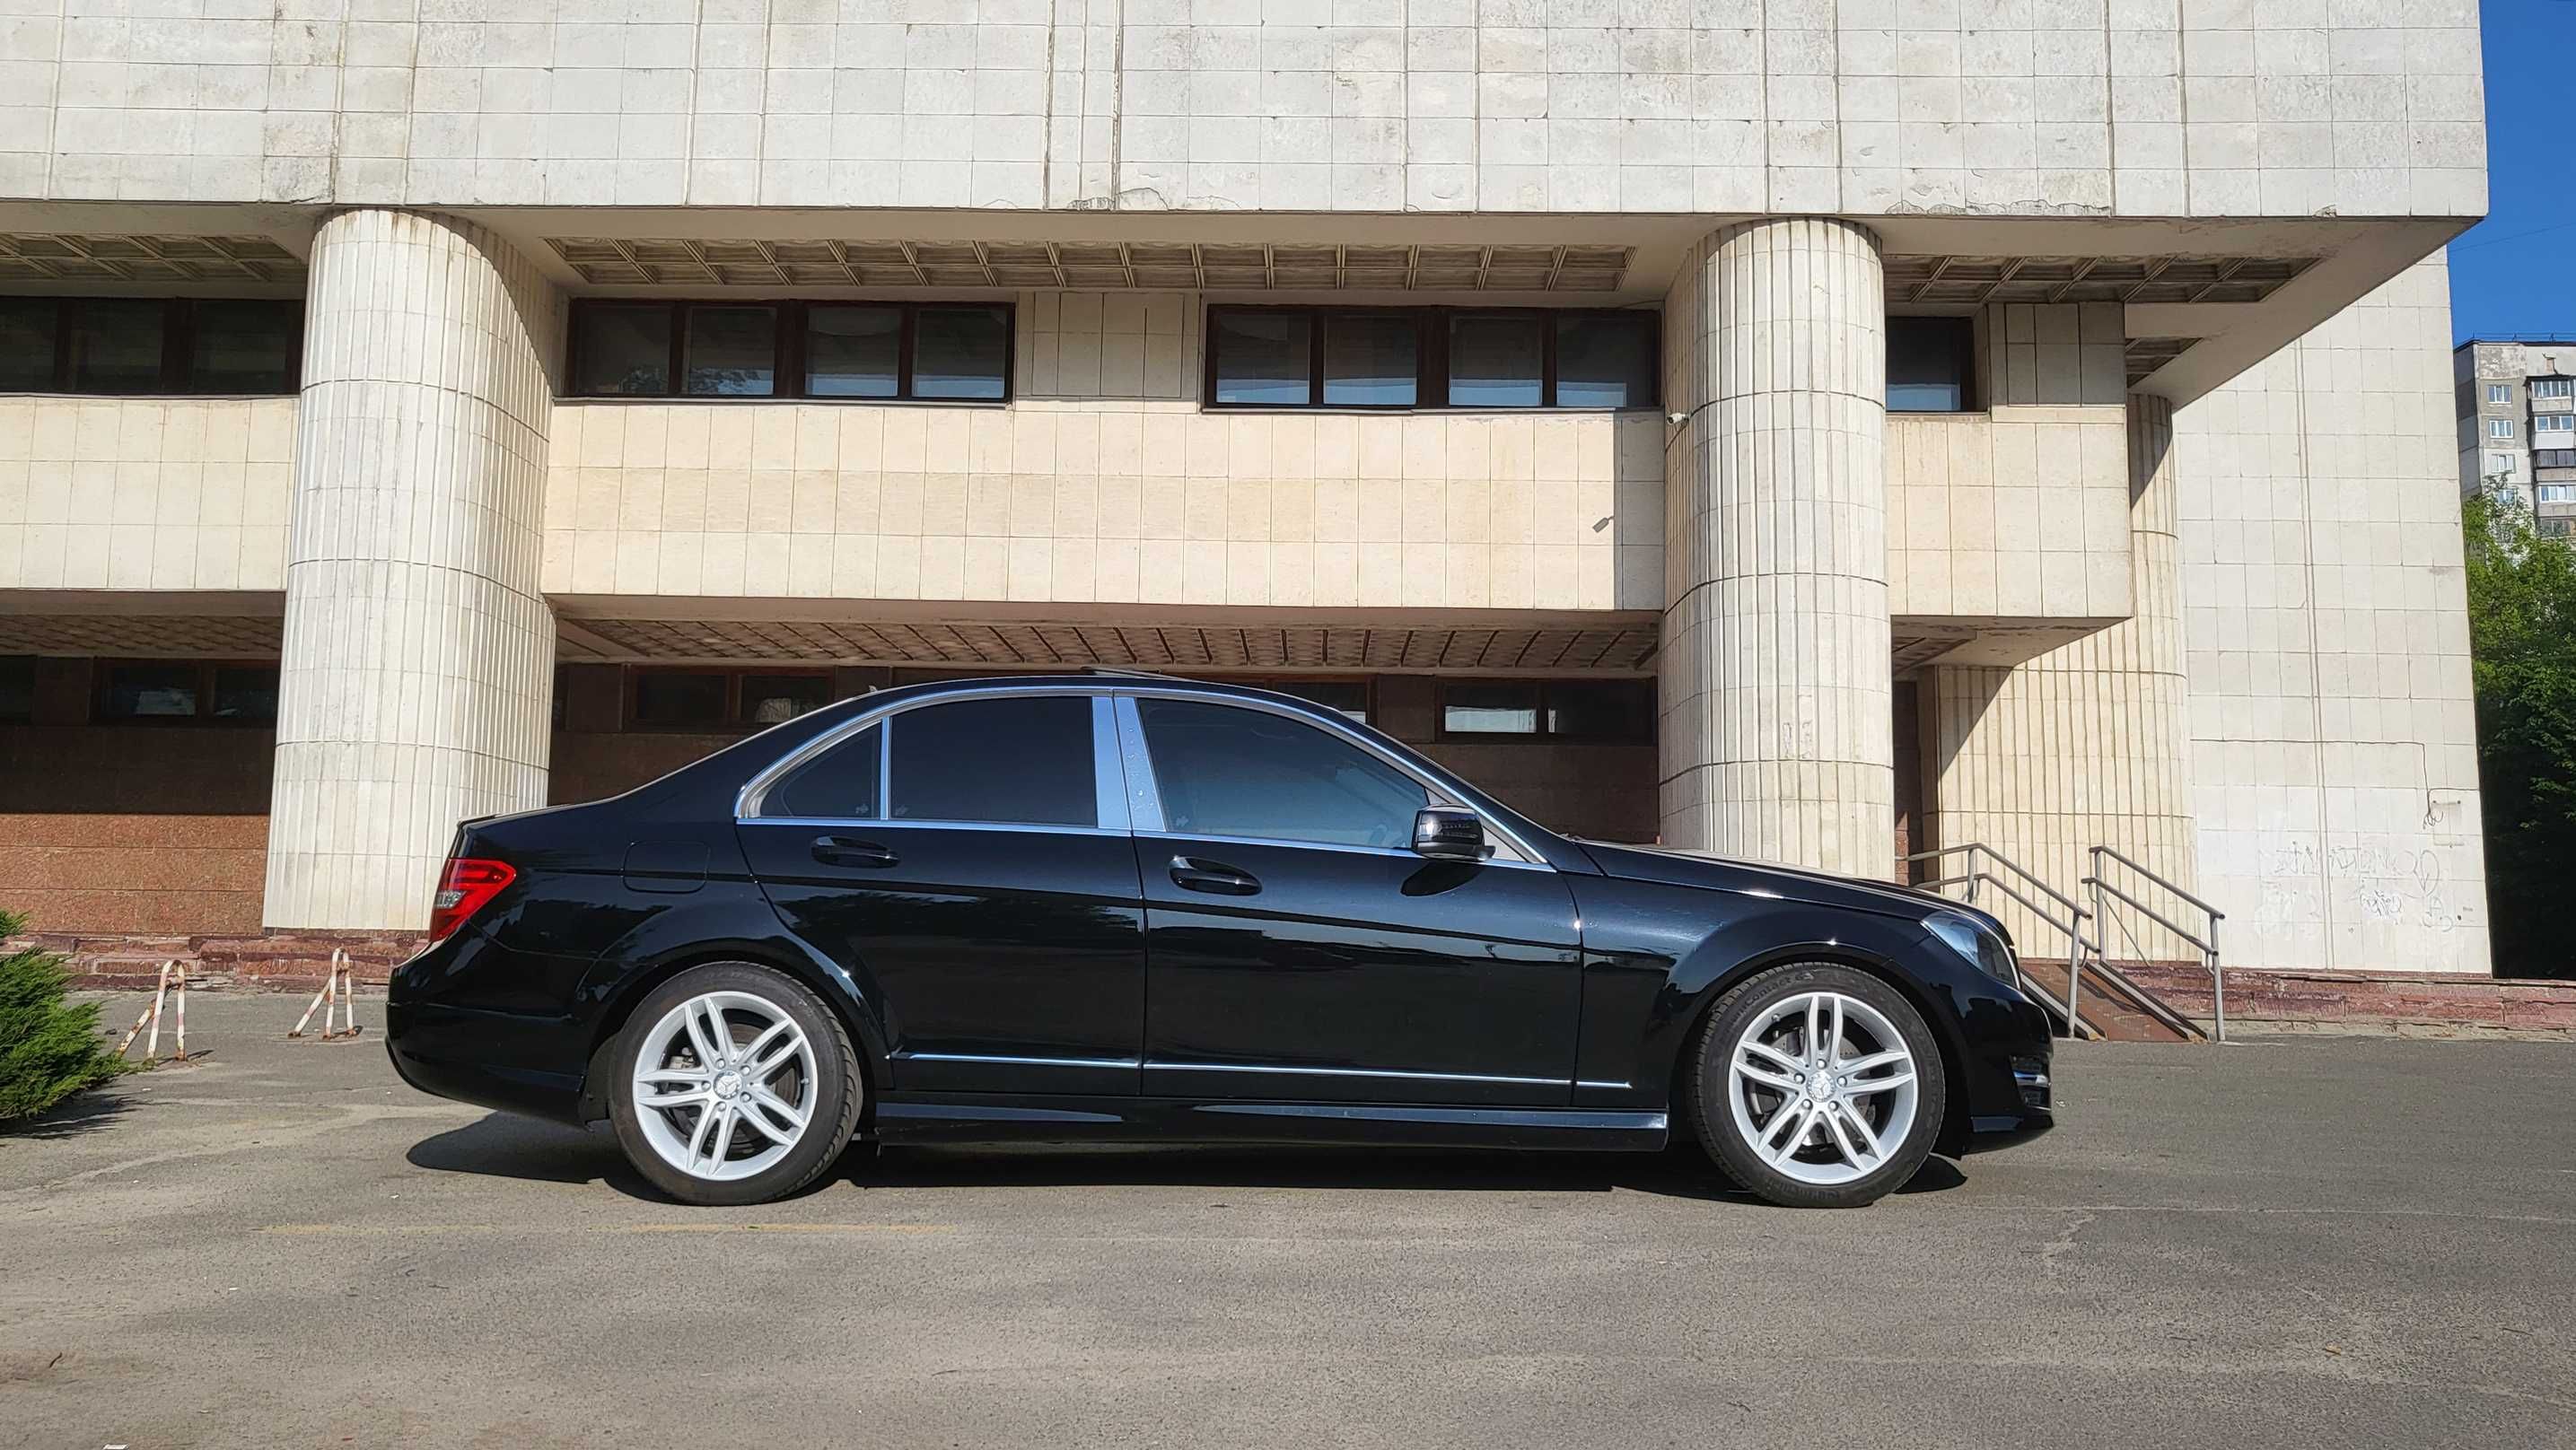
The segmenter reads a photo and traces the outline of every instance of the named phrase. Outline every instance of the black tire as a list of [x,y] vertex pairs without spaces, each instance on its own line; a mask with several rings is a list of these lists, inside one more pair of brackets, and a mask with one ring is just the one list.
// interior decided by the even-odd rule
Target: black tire
[[[862,1060],[837,1016],[808,987],[773,969],[740,961],[692,967],[662,985],[637,1006],[608,1061],[615,1078],[606,1085],[612,1123],[626,1156],[641,1175],[671,1197],[692,1205],[723,1206],[763,1203],[790,1195],[812,1184],[838,1161],[854,1135],[864,1105],[865,1081]],[[696,1175],[667,1160],[647,1135],[635,1097],[634,1078],[638,1058],[654,1025],[689,999],[720,990],[757,998],[793,1021],[811,1049],[814,1065],[813,1098],[805,1129],[776,1163],[742,1178],[716,1179]],[[734,1027],[738,1046],[744,1029]]]
[[[1869,973],[1832,963],[1802,963],[1768,969],[1729,989],[1710,1009],[1689,1048],[1688,1105],[1693,1127],[1705,1152],[1737,1186],[1776,1205],[1806,1208],[1853,1208],[1865,1206],[1908,1182],[1928,1159],[1944,1118],[1946,1083],[1937,1042],[1921,1014],[1901,992]],[[1736,1119],[1730,1058],[1735,1043],[1759,1017],[1787,1000],[1817,992],[1832,992],[1867,1005],[1892,1025],[1914,1063],[1913,1119],[1899,1142],[1888,1146],[1876,1168],[1843,1182],[1815,1184],[1766,1163]],[[1788,1156],[1837,1156],[1829,1145],[1792,1152]],[[1860,1112],[1884,1111],[1856,1098]]]

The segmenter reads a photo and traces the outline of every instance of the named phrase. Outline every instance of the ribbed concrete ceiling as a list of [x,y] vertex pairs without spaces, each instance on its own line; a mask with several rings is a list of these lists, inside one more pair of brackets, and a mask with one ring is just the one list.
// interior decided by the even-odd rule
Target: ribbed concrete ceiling
[[581,618],[568,621],[561,653],[565,659],[662,659],[1154,668],[1337,668],[1378,670],[1633,671],[1646,667],[1656,647],[1657,630],[1650,624],[1578,629],[1510,628],[1363,628],[1206,624],[1081,624],[1046,622],[819,622]]

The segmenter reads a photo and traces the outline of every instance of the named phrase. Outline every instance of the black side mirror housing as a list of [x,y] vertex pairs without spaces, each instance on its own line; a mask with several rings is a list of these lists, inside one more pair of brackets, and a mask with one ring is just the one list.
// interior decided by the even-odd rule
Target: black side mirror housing
[[1429,859],[1479,862],[1487,858],[1489,851],[1481,818],[1472,810],[1454,807],[1424,807],[1417,812],[1414,823],[1413,851]]

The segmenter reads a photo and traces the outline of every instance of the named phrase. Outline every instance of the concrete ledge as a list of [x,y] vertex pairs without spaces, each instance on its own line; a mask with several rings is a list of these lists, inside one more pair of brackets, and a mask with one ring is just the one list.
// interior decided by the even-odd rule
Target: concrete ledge
[[8,950],[30,945],[65,956],[74,988],[81,990],[148,990],[155,984],[161,962],[176,959],[188,968],[192,987],[311,992],[322,984],[334,949],[348,951],[360,985],[384,985],[392,968],[421,948],[426,937],[411,933],[341,933],[313,932],[226,936],[155,936],[96,934],[34,933],[2,943]]
[[[2230,1032],[2281,1033],[2380,1033],[2398,1035],[2460,1036],[2541,1034],[2576,1039],[2576,981],[2500,979],[2475,975],[2248,968],[2226,972]],[[2208,974],[2197,963],[2119,963],[2119,969],[2187,1015],[2206,1022],[2212,1011]]]

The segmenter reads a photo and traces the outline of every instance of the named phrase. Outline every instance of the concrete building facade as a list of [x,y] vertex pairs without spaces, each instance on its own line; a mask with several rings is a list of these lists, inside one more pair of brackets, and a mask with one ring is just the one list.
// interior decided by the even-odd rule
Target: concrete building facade
[[[2485,209],[2475,6],[2254,5],[2197,0],[725,0],[721,3],[306,0],[165,17],[65,0],[0,28],[0,826],[0,897],[58,932],[153,935],[415,931],[456,820],[623,789],[785,713],[925,673],[1110,665],[1270,679],[1367,715],[1563,829],[1888,877],[1925,849],[1983,843],[2070,895],[2102,845],[2225,910],[2227,959],[2245,966],[2483,972],[2487,959],[2440,247]],[[2113,955],[2181,956],[2145,923]]]

